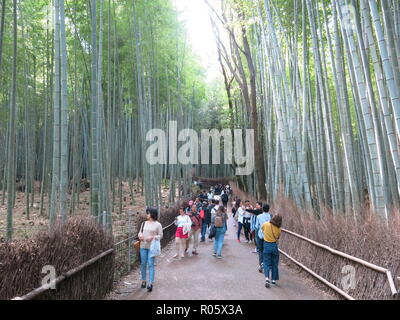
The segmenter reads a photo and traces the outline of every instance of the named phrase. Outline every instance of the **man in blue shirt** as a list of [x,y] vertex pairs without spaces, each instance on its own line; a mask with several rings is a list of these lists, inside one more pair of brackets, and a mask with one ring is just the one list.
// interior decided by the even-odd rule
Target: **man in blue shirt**
[[257,216],[257,217],[254,228],[255,230],[255,234],[257,249],[257,251],[259,255],[259,272],[262,273],[263,271],[263,260],[264,240],[264,236],[263,232],[261,228],[263,224],[270,221],[272,217],[272,216],[269,212],[270,208],[268,204],[263,205],[263,213]]

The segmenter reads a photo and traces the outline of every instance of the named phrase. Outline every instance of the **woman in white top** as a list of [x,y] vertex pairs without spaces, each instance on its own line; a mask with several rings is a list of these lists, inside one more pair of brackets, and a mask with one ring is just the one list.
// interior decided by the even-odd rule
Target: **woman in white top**
[[[240,242],[240,239],[241,231],[244,225],[244,218],[246,213],[245,209],[243,205],[243,203],[240,199],[236,201],[237,212],[236,214],[238,218],[238,227],[237,242],[241,243]],[[246,238],[247,240],[247,237]]]
[[146,209],[147,217],[147,221],[142,224],[141,229],[139,234],[140,246],[141,271],[142,279],[142,288],[146,288],[147,265],[149,268],[149,284],[147,287],[148,291],[151,292],[153,288],[155,269],[154,263],[155,261],[155,257],[150,257],[150,252],[151,242],[154,240],[161,240],[163,236],[163,230],[162,226],[158,221],[158,210],[151,208]]
[[212,200],[214,196],[212,192],[210,190],[207,195],[209,201],[213,201]]
[[179,211],[179,215],[175,220],[175,225],[177,226],[176,235],[176,253],[174,257],[173,258],[177,259],[184,258],[183,248],[186,240],[187,240],[189,236],[189,232],[191,229],[192,222],[189,216],[185,214],[184,208],[181,207]]
[[250,204],[249,200],[246,200],[244,206],[243,205],[244,210],[243,219],[243,225],[246,241],[246,242],[250,243],[251,241],[250,237],[251,231],[251,218],[252,214],[246,210],[249,209],[253,209]]

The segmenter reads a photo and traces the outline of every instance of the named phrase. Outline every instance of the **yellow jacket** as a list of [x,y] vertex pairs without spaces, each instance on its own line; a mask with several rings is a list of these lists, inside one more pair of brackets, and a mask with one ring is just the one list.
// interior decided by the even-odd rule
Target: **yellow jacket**
[[261,228],[264,234],[264,239],[265,241],[270,243],[274,243],[278,241],[281,234],[281,229],[274,225],[269,222],[267,222],[263,224]]

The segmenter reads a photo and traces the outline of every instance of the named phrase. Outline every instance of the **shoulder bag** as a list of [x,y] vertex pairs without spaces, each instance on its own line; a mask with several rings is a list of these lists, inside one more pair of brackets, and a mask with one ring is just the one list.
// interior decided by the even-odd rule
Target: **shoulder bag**
[[[136,255],[139,256],[140,254],[140,246],[141,242],[142,241],[138,240],[134,242],[134,246],[136,251]],[[140,233],[143,233],[145,222],[143,222],[141,226]]]
[[214,224],[212,224],[210,228],[209,235],[209,239],[213,239],[216,235],[216,228]]
[[153,239],[151,243],[150,250],[149,254],[150,258],[156,257],[161,255],[161,245],[160,240],[156,239]]

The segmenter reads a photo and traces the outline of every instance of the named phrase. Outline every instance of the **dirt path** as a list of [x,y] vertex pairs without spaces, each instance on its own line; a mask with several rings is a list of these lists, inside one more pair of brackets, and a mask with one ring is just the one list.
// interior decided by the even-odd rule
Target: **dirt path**
[[280,264],[280,280],[277,286],[269,289],[264,288],[264,276],[258,272],[258,255],[253,253],[254,245],[236,241],[236,228],[232,226],[232,218],[230,218],[224,244],[223,253],[224,258],[220,260],[212,256],[213,244],[209,239],[206,243],[200,243],[199,255],[186,257],[180,261],[176,261],[172,258],[175,252],[173,243],[163,250],[163,255],[156,261],[156,271],[154,288],[152,293],[148,293],[146,289],[140,289],[140,274],[138,269],[122,281],[120,286],[110,298],[120,300],[200,300],[204,299],[211,300],[310,300],[333,299],[331,297],[316,288],[308,281],[297,275],[285,265]]

